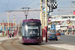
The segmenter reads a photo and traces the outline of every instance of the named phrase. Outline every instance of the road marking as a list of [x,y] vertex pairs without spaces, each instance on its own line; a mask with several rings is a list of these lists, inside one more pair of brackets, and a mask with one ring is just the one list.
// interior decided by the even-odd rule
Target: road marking
[[75,36],[75,35],[66,35],[69,36]]
[[75,46],[66,44],[51,44],[49,45],[48,43],[48,46],[54,46],[52,47],[62,48],[70,50],[75,50]]

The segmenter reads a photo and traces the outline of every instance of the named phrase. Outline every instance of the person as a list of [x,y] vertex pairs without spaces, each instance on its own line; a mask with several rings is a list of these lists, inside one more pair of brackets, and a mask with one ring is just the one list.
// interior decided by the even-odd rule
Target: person
[[14,33],[12,33],[12,37],[14,37]]
[[65,34],[69,34],[67,30]]
[[32,31],[28,34],[35,34],[35,31],[31,30]]
[[11,33],[9,33],[9,37],[11,38]]

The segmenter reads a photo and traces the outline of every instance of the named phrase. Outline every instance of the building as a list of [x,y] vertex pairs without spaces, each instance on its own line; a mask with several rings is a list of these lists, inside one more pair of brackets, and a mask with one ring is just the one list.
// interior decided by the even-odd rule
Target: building
[[[2,32],[4,28],[4,31],[7,31],[8,27],[8,23],[0,23],[0,29]],[[16,27],[16,23],[9,23],[9,30],[14,30]]]
[[48,26],[50,29],[52,24],[56,25],[56,30],[65,30],[63,31],[70,30],[75,30],[75,15],[59,15],[55,16],[52,16],[51,21],[48,21]]

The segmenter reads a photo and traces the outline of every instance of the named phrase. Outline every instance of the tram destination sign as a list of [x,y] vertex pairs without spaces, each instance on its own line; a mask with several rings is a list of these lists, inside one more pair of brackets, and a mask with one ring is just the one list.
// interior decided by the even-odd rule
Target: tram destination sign
[[36,26],[40,24],[38,22],[34,23],[36,22],[30,22],[26,24],[29,25]]

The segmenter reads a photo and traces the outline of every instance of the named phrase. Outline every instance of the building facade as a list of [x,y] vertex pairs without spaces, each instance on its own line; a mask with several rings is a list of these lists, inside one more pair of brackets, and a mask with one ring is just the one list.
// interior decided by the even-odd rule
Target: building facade
[[56,15],[58,16],[52,16],[51,20],[49,21],[48,22],[48,28],[51,28],[51,25],[54,25],[52,24],[56,25],[56,30],[62,30],[66,31],[66,30],[70,31],[70,32],[75,30],[75,15],[58,15],[60,16]]
[[[0,23],[0,31],[4,31],[2,30],[7,31],[8,29],[8,23]],[[16,25],[17,27],[16,23],[9,23],[9,30],[15,30],[17,28]]]

